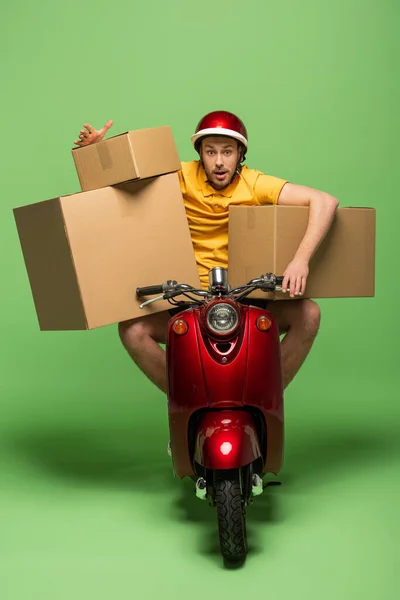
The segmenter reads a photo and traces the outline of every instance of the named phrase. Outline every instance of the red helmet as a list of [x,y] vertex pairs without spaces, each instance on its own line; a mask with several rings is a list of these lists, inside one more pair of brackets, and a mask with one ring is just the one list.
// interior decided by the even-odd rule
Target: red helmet
[[218,135],[222,135],[236,139],[244,145],[247,150],[248,146],[247,131],[243,122],[235,115],[226,111],[216,111],[209,113],[201,119],[197,126],[195,134],[191,136],[191,140],[196,150],[199,151],[199,144],[201,139],[207,136]]

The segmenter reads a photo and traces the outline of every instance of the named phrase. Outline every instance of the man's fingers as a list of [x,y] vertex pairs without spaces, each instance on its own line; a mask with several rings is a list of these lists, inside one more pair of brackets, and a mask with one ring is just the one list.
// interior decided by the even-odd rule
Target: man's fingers
[[296,281],[294,289],[295,296],[301,296],[305,293],[306,283],[306,277],[302,276],[297,276]]
[[306,288],[306,282],[307,278],[306,277],[302,277],[301,288],[301,295],[304,295]]
[[102,137],[103,136],[104,136],[107,131],[109,130],[113,123],[113,121],[111,120],[107,122],[101,130]]
[[84,123],[84,127],[86,128],[89,133],[95,133],[95,129],[89,124],[88,123]]
[[294,297],[298,295],[298,276],[294,277],[293,278],[293,283],[291,287]]
[[289,286],[290,290],[290,297],[294,298],[294,297],[299,295],[301,291],[301,280],[302,280],[301,276],[291,275],[293,276],[290,276]]
[[302,277],[300,276],[298,276],[296,280],[296,285],[295,294],[297,295],[301,295]]
[[295,277],[291,276],[289,281],[290,297],[292,297],[293,298],[295,294],[296,281]]
[[289,276],[285,275],[282,284],[282,290],[285,294],[286,293],[288,284],[288,277]]
[[81,147],[86,146],[90,144],[90,141],[88,141],[88,138],[82,136],[81,140],[80,140],[79,144]]

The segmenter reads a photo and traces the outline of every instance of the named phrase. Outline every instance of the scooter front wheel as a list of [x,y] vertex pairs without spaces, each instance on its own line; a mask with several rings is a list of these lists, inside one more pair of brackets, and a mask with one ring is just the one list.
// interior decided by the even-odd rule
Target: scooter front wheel
[[238,566],[244,562],[246,556],[247,550],[245,511],[239,478],[230,478],[217,477],[215,483],[215,496],[218,520],[219,540],[221,552],[225,562],[226,566]]

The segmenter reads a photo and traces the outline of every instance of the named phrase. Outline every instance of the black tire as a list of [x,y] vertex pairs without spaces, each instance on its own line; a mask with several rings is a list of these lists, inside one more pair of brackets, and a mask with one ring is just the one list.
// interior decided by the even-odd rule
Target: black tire
[[247,547],[245,513],[239,480],[231,478],[227,479],[216,479],[215,485],[216,501],[220,547],[222,555],[227,566],[237,566],[243,563],[246,557]]

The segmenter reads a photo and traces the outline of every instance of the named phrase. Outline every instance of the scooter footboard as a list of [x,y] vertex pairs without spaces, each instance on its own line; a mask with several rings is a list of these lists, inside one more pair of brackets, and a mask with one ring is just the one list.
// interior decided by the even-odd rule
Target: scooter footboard
[[222,410],[220,411],[206,412],[199,423],[194,454],[194,459],[198,464],[207,469],[233,469],[243,467],[260,458],[262,455],[255,425],[252,416],[249,412],[241,410]]

